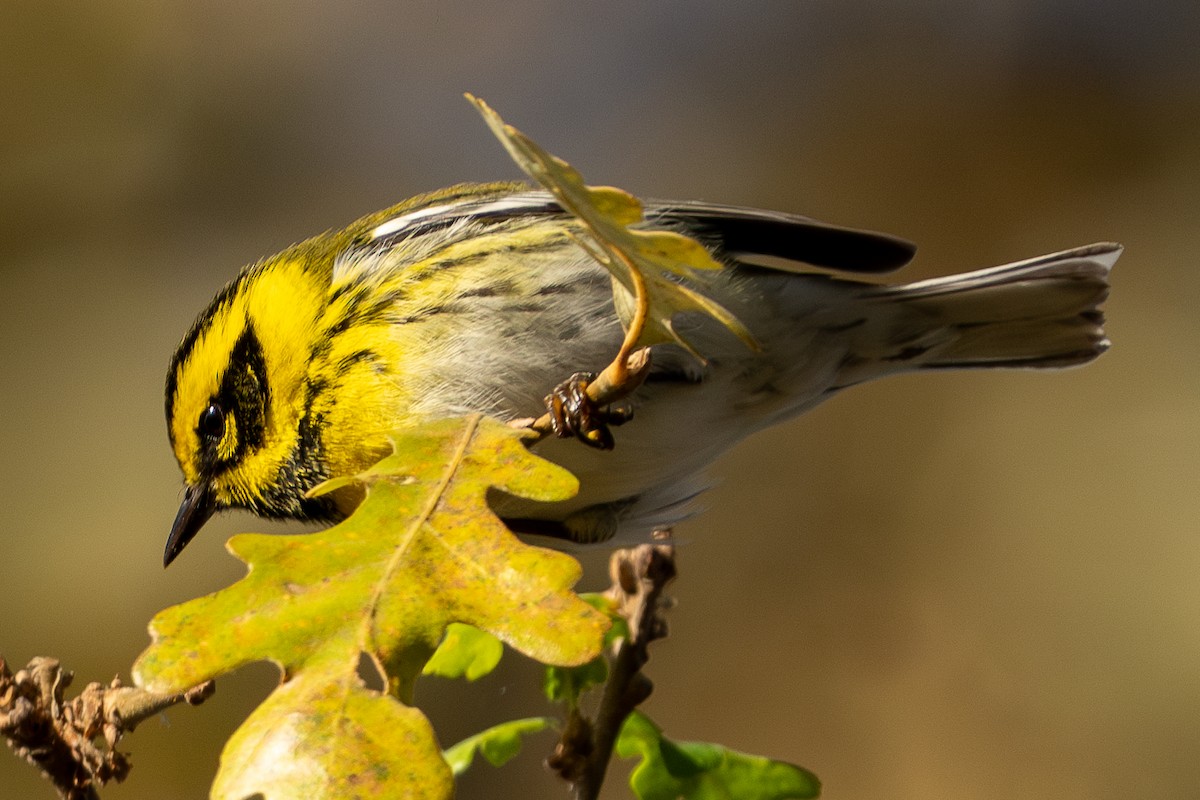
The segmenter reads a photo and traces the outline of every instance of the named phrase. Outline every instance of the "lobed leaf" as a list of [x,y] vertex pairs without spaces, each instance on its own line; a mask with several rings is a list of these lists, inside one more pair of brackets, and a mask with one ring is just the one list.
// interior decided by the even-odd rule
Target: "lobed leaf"
[[[413,682],[451,624],[463,623],[480,629],[544,664],[577,665],[597,657],[609,620],[570,591],[582,571],[569,555],[522,544],[487,507],[486,494],[492,489],[539,501],[572,497],[578,484],[568,472],[531,454],[522,443],[523,434],[499,422],[477,417],[442,421],[394,434],[394,453],[359,477],[368,486],[365,500],[347,521],[319,533],[284,536],[243,534],[230,539],[229,549],[249,566],[248,575],[230,587],[161,612],[151,623],[152,644],[134,664],[135,681],[157,691],[178,691],[255,660],[272,660],[283,668],[284,681],[227,744],[213,795],[218,800],[260,792],[268,799],[298,797],[296,787],[306,785],[305,798],[448,797],[448,772],[426,719],[409,706]],[[387,681],[386,695],[365,689],[356,673],[363,653],[370,657]],[[397,776],[417,778],[430,792],[416,795]]]
[[[615,283],[616,307],[626,326],[640,325],[633,348],[662,343],[676,343],[703,360],[692,345],[674,328],[673,317],[682,312],[699,312],[715,318],[755,351],[760,347],[751,333],[731,312],[701,292],[688,287],[683,280],[705,289],[723,268],[703,245],[689,237],[672,231],[630,228],[644,221],[642,204],[633,196],[614,187],[588,187],[574,167],[547,152],[503,119],[483,101],[468,94],[467,99],[474,104],[516,163],[534,180],[551,192],[560,205],[584,224],[590,236],[579,244],[610,271]],[[639,307],[637,297],[644,292],[644,307]]]
[[795,765],[737,752],[718,745],[698,742],[675,742],[665,737],[657,726],[640,712],[634,711],[626,720],[617,739],[616,752],[623,758],[641,756],[641,761],[630,775],[630,785],[639,800],[785,800],[818,797],[820,790],[819,780],[810,772]]
[[320,670],[306,669],[274,691],[237,730],[224,747],[220,769],[210,793],[214,800],[262,796],[266,798],[410,798],[414,800],[439,800],[454,796],[451,770],[440,755],[432,727],[421,712],[385,694],[367,690],[353,675],[342,670],[334,680]]

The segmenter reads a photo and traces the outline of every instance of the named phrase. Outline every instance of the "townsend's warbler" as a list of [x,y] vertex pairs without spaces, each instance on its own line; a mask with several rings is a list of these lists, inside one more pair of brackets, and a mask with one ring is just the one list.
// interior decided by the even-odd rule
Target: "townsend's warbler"
[[[601,369],[623,340],[608,274],[579,245],[580,227],[547,194],[516,184],[464,185],[414,198],[335,232],[317,236],[247,268],[220,292],[182,340],[167,373],[166,408],[171,443],[186,480],[185,496],[163,557],[169,564],[216,510],[242,507],[271,518],[336,519],[358,502],[352,491],[309,499],[304,492],[329,477],[357,473],[389,452],[388,432],[423,418],[478,411],[508,419],[538,415],[548,390],[576,371]],[[552,438],[537,445],[538,453],[569,468],[581,481],[580,495],[567,503],[502,507],[501,513],[521,528],[580,541],[635,537],[680,519],[700,487],[696,474],[728,447],[753,432],[801,413],[843,388],[878,377],[916,370],[968,367],[1061,367],[1089,362],[1107,347],[1098,306],[1107,294],[1107,273],[1121,251],[1116,244],[1097,244],[1020,263],[907,285],[881,286],[799,269],[805,264],[852,273],[880,273],[906,264],[914,247],[891,236],[842,228],[787,214],[683,201],[648,205],[645,225],[688,233],[731,267],[722,273],[711,294],[746,325],[763,347],[755,353],[711,319],[683,316],[676,324],[708,359],[706,365],[676,346],[655,346],[648,380],[628,399],[638,419],[621,430],[611,453]]]

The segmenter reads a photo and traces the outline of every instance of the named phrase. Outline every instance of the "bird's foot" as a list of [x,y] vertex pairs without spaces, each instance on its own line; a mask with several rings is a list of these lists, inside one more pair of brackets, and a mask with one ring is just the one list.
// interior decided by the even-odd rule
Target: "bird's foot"
[[633,418],[632,407],[621,405],[599,406],[587,393],[588,385],[597,378],[595,374],[579,372],[575,374],[555,387],[545,399],[552,432],[560,438],[568,438],[573,436],[588,445],[600,449],[611,450],[615,442],[609,426],[619,426]]

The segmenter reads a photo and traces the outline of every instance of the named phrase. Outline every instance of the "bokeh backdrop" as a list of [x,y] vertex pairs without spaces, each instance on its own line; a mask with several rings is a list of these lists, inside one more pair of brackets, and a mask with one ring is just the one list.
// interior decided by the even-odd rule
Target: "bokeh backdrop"
[[[741,446],[717,466],[707,514],[685,525],[671,639],[654,649],[650,713],[676,738],[710,740],[804,764],[824,778],[827,800],[1200,798],[1200,340],[1200,4],[1101,0],[568,3],[198,2],[7,0],[0,25],[0,332],[0,565],[0,652],[14,663],[53,654],[77,672],[77,683],[126,675],[154,611],[232,582],[244,571],[220,546],[236,530],[284,530],[241,515],[217,519],[167,572],[160,551],[181,493],[165,437],[161,395],[166,363],[180,336],[212,294],[244,263],[414,193],[461,181],[518,176],[460,92],[473,91],[596,183],[616,184],[644,196],[704,199],[777,208],[910,237],[922,247],[906,278],[934,276],[1111,238],[1127,245],[1108,308],[1113,350],[1088,368],[1057,374],[1006,373],[921,375],[857,388],[802,419]],[[104,791],[105,799],[204,797],[222,742],[274,683],[274,669],[261,664],[222,680],[212,701],[149,721],[126,742],[136,765],[127,784]],[[476,686],[428,682],[419,691],[447,744],[486,722],[540,710],[534,669],[512,657],[503,672]],[[506,769],[479,768],[462,785],[463,798],[541,798],[563,793],[540,764],[550,743],[543,737]],[[0,755],[0,798],[50,798],[51,790],[14,758]],[[586,558],[589,588],[604,584],[604,552]],[[618,771],[605,796],[628,796]]]

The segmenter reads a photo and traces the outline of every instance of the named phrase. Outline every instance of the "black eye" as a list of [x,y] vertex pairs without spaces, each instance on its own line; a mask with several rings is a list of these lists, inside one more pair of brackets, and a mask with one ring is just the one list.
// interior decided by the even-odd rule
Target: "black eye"
[[197,430],[201,437],[211,442],[219,441],[223,437],[225,426],[225,413],[216,403],[211,403],[201,412],[198,422]]

